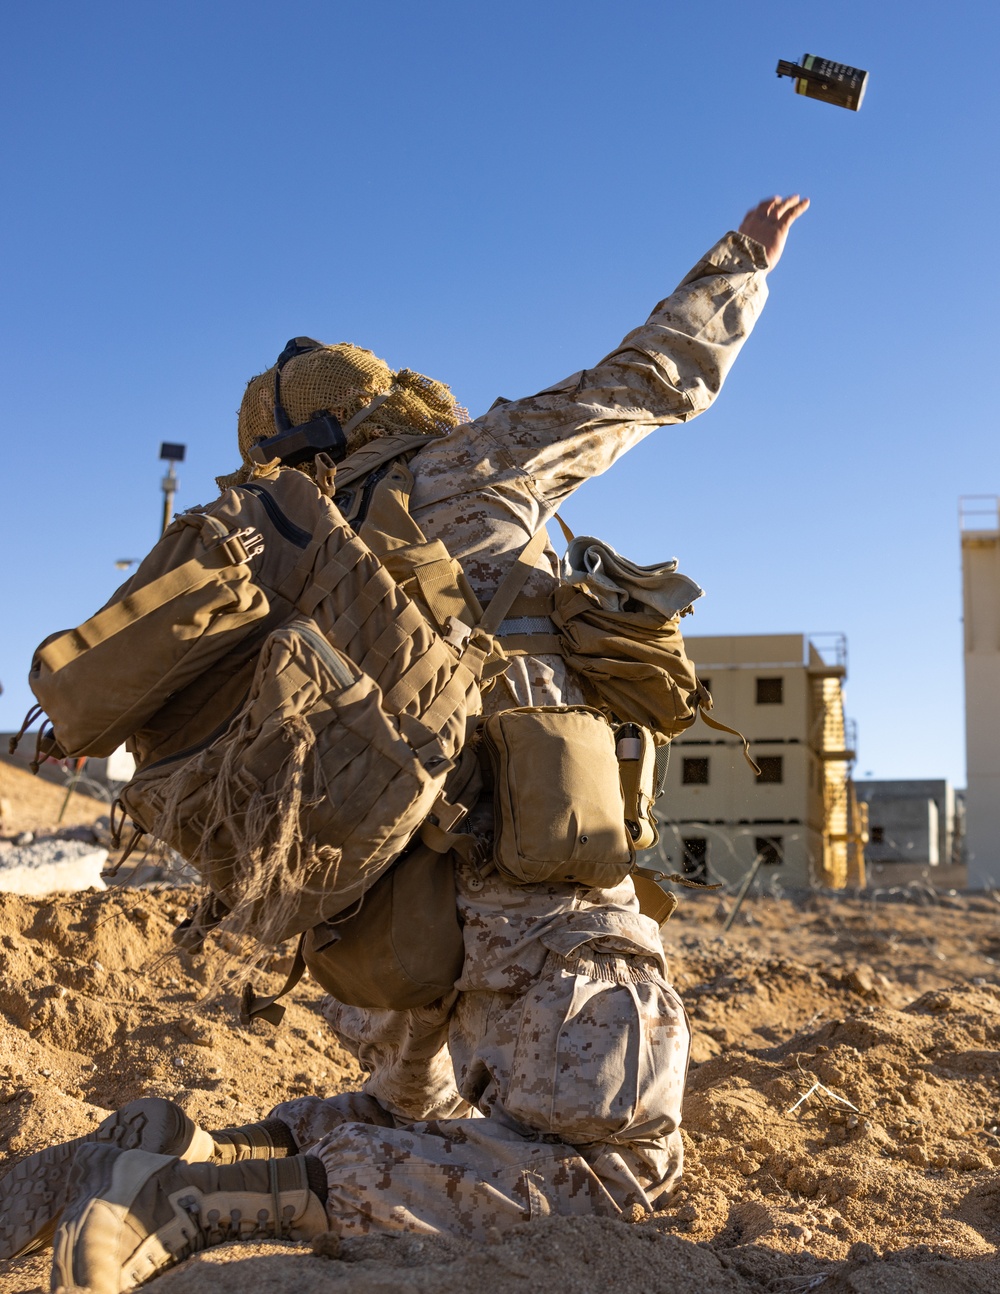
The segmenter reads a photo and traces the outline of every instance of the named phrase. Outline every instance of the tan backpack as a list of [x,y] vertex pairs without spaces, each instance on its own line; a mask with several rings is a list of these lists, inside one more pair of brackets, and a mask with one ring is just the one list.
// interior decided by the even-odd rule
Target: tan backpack
[[[445,626],[411,597],[315,482],[297,469],[277,469],[176,520],[128,582],[87,623],[43,642],[31,665],[30,683],[52,726],[42,748],[68,756],[107,754],[127,737],[139,767],[121,794],[122,805],[141,829],[167,842],[195,866],[232,916],[227,923],[271,944],[307,929],[355,904],[400,852],[433,809],[481,710],[480,680],[503,659],[489,635],[472,628],[479,608],[468,608],[453,577]],[[411,534],[408,580],[418,596],[423,568],[431,565],[441,588],[445,551]]]
[[[129,581],[85,625],[47,639],[35,653],[30,685],[52,723],[39,734],[39,750],[57,756],[106,755],[127,738],[139,770],[119,798],[138,827],[174,847],[199,870],[213,893],[212,916],[268,945],[307,931],[292,979],[304,965],[344,1001],[373,1006],[421,1005],[448,988],[461,966],[461,937],[454,914],[452,868],[433,863],[456,848],[468,857],[474,841],[454,830],[477,796],[479,772],[467,742],[481,712],[481,685],[490,683],[510,654],[561,652],[583,680],[591,704],[636,732],[654,730],[661,744],[691,723],[709,696],[699,687],[675,622],[661,623],[642,613],[611,617],[580,589],[562,586],[543,608],[517,596],[545,541],[542,531],[529,543],[485,613],[442,542],[426,540],[407,510],[412,477],[404,461],[427,437],[402,435],[374,440],[334,470],[320,454],[315,481],[295,469],[270,469],[175,521]],[[568,790],[580,780],[574,759],[607,764],[599,798],[614,857],[584,834],[575,858],[565,861],[554,848],[565,835],[547,806],[508,804],[506,840],[518,839],[509,868],[499,847],[497,862],[513,878],[530,883],[544,873],[610,884],[632,869],[644,911],[663,921],[674,901],[635,865],[635,851],[654,842],[652,736],[624,757],[595,710],[592,748],[566,745]],[[535,737],[511,744],[517,712],[497,715],[487,747],[526,751],[548,777],[553,764]],[[539,712],[542,734],[562,744],[564,718]],[[248,1014],[277,1019],[282,1009],[249,994]],[[417,895],[425,898],[417,941],[412,938]],[[594,876],[579,868],[596,847]],[[542,611],[552,632],[531,631]]]

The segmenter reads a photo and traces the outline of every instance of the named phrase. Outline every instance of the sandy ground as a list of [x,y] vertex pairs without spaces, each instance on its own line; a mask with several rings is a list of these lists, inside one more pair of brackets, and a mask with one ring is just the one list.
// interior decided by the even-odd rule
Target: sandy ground
[[[228,1246],[200,1255],[155,1282],[162,1294],[305,1294],[335,1288],[350,1294],[457,1294],[476,1288],[504,1291],[536,1286],[605,1294],[646,1293],[920,1294],[1000,1291],[1000,928],[1000,904],[990,898],[916,892],[909,897],[752,898],[732,932],[720,938],[722,906],[715,896],[687,895],[664,933],[672,970],[690,1011],[695,1039],[685,1112],[687,1177],[667,1210],[632,1222],[561,1219],[527,1225],[488,1245],[401,1236],[348,1241],[334,1260],[296,1246]],[[290,1093],[346,1091],[358,1082],[356,1067],[324,1031],[317,990],[304,983],[280,1028],[237,1026],[232,996],[201,1004],[211,962],[171,951],[170,932],[191,901],[191,890],[117,889],[44,901],[0,896],[0,1172],[41,1145],[90,1129],[113,1107],[142,1094],[171,1096],[208,1128],[253,1120]],[[0,1264],[0,1294],[48,1289],[47,1255]],[[0,796],[17,797],[21,779],[0,765]],[[281,961],[261,986],[278,985]]]

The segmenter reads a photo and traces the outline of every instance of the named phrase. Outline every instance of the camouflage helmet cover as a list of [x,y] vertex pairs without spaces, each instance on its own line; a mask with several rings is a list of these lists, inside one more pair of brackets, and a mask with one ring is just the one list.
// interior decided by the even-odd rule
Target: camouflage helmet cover
[[[387,394],[387,398],[350,432],[347,449],[352,452],[376,437],[398,432],[440,435],[468,420],[468,413],[457,404],[448,386],[405,368],[396,372],[372,352],[349,343],[330,345],[319,344],[289,358],[280,370],[280,398],[293,427],[323,413],[333,414],[344,426],[378,396]],[[234,474],[217,478],[220,489],[249,480],[254,465],[248,457],[253,446],[275,434],[275,364],[249,381],[238,413],[238,442],[243,464]]]

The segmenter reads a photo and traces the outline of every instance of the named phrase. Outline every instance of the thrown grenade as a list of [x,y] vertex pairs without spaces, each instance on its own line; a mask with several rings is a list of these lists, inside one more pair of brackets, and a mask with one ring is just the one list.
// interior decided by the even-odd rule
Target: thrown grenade
[[806,54],[799,65],[780,59],[776,68],[778,77],[787,76],[794,79],[797,93],[855,111],[859,110],[864,97],[868,76],[867,71]]

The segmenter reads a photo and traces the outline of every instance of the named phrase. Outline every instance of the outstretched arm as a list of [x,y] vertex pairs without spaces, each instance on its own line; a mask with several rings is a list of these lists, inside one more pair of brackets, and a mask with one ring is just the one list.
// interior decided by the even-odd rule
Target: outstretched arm
[[492,497],[508,496],[512,513],[518,513],[526,490],[536,510],[529,523],[533,529],[585,480],[605,472],[619,456],[659,426],[688,421],[710,407],[767,298],[766,276],[780,258],[790,226],[809,204],[794,198],[768,198],[746,215],[740,230],[722,238],[639,328],[599,363],[529,398],[500,403],[486,414],[421,452],[419,478],[411,505],[432,509],[446,499],[488,488]]

